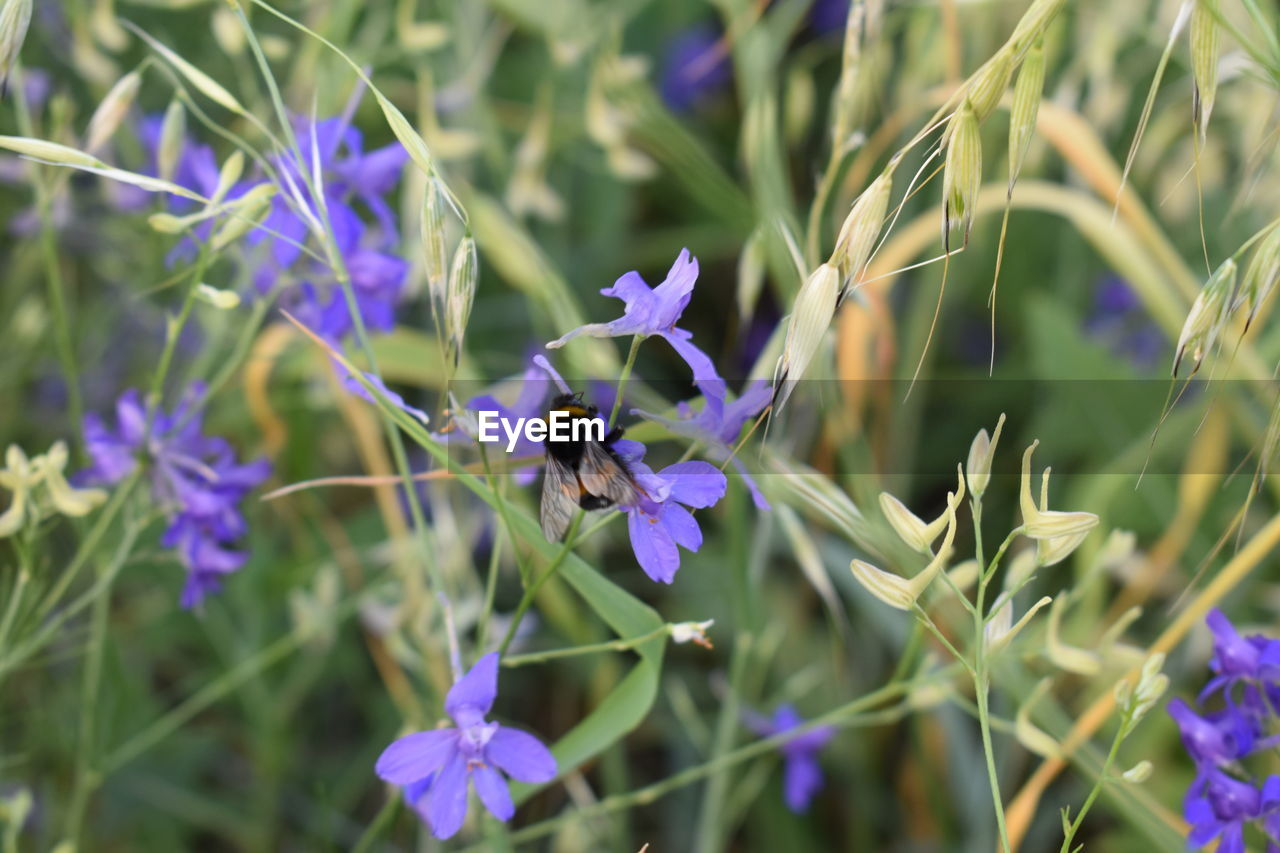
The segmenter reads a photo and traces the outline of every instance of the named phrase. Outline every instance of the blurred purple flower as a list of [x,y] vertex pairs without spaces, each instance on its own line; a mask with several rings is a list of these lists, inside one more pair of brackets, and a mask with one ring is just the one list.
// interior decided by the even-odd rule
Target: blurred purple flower
[[457,834],[466,817],[469,782],[474,787],[486,809],[498,819],[506,822],[514,815],[514,806],[501,771],[515,780],[531,783],[547,782],[555,777],[558,765],[550,752],[536,737],[485,719],[497,695],[498,655],[490,652],[454,684],[445,699],[445,709],[458,727],[419,732],[399,738],[386,748],[376,762],[375,771],[382,780],[404,787],[404,796],[440,840]]
[[670,42],[664,55],[660,86],[661,95],[668,108],[677,113],[689,112],[695,104],[723,91],[731,81],[732,74],[727,52],[721,44],[722,35],[714,26],[702,24],[693,26],[677,34]]
[[1178,725],[1184,746],[1198,767],[1214,767],[1229,763],[1247,755],[1252,748],[1254,737],[1252,729],[1247,720],[1237,713],[1229,711],[1208,716],[1199,715],[1183,700],[1175,698],[1168,703],[1167,710]]
[[[1271,712],[1280,712],[1280,641],[1260,635],[1242,637],[1222,612],[1214,608],[1205,618],[1214,636],[1214,654],[1209,666],[1218,675],[1211,679],[1199,696],[1200,703],[1221,690],[1228,702],[1232,701],[1234,688],[1243,685],[1243,704],[1255,715],[1261,717]],[[1270,699],[1270,709],[1263,702],[1264,696]]]
[[1197,781],[1189,792],[1184,805],[1184,817],[1192,825],[1187,844],[1193,849],[1198,849],[1219,838],[1218,853],[1245,853],[1244,829],[1247,824],[1261,820],[1273,839],[1268,841],[1267,852],[1274,853],[1280,849],[1280,844],[1274,840],[1275,826],[1280,820],[1280,776],[1271,775],[1260,789],[1252,784],[1240,781],[1219,771],[1213,771]]
[[[416,419],[425,425],[429,423],[429,417],[425,412],[406,403],[401,395],[387,387],[381,377],[369,372],[363,372],[364,379],[372,385],[386,398],[388,402]],[[342,363],[335,360],[331,363],[336,374],[341,377],[344,388],[350,392],[377,406],[378,400],[356,377],[352,375]]]
[[844,30],[850,7],[850,0],[815,0],[810,8],[809,17],[810,24],[815,32],[821,35]]
[[663,425],[672,432],[703,444],[711,458],[718,462],[730,459],[750,492],[757,509],[768,510],[770,506],[749,474],[739,455],[733,453],[733,446],[747,421],[759,414],[771,400],[772,388],[765,380],[758,380],[749,384],[738,399],[728,403],[725,394],[716,392],[724,389],[723,382],[719,386],[711,385],[705,389],[704,405],[696,414],[688,402],[681,401],[676,407],[679,419],[666,418],[633,408],[631,413]]
[[638,442],[622,439],[613,443],[612,448],[624,462],[638,487],[638,500],[635,506],[621,508],[627,513],[630,541],[638,563],[652,580],[670,584],[680,567],[679,546],[696,553],[702,542],[701,529],[686,507],[703,508],[712,506],[725,495],[726,479],[723,473],[705,461],[687,461],[668,466],[656,474],[642,460],[646,449]]
[[[519,394],[511,406],[507,406],[490,394],[475,397],[465,404],[465,408],[471,411],[495,411],[502,420],[514,424],[521,418],[546,417],[546,400],[549,387],[549,379],[546,371],[535,365],[529,365],[522,376]],[[518,435],[512,455],[517,456],[535,455],[542,452],[542,442],[530,440],[522,429]],[[537,477],[538,468],[533,466],[515,472],[515,482],[526,486]]]
[[[246,553],[226,548],[245,533],[247,526],[238,506],[241,500],[271,473],[266,459],[243,465],[237,464],[233,448],[224,438],[202,435],[202,415],[195,407],[206,390],[201,383],[193,384],[170,414],[146,409],[137,390],[126,390],[117,401],[114,431],[95,413],[85,415],[84,432],[86,447],[93,464],[76,478],[86,484],[115,485],[135,470],[141,458],[148,468],[153,497],[169,516],[169,525],[162,537],[162,545],[176,549],[189,574],[181,597],[181,605],[188,609],[199,604],[204,596],[219,589],[222,579],[245,563]],[[146,427],[149,415],[153,418],[149,433]]]
[[695,382],[707,394],[709,389],[723,397],[725,393],[724,382],[718,375],[710,358],[692,343],[692,333],[675,326],[689,302],[698,273],[698,263],[687,248],[682,250],[663,282],[651,289],[637,271],[631,271],[618,278],[612,287],[600,290],[602,295],[623,299],[625,307],[623,316],[606,324],[586,324],[547,344],[550,349],[558,348],[579,335],[594,337],[645,336],[658,336],[666,339],[692,370]]
[[[823,786],[823,777],[817,755],[836,734],[833,726],[821,726],[787,741],[779,747],[784,759],[784,800],[791,811],[800,815],[807,811],[813,798]],[[772,720],[751,712],[744,714],[744,723],[760,737],[769,737],[793,730],[805,722],[791,705],[784,704],[777,708]]]
[[1095,291],[1093,312],[1085,319],[1084,328],[1086,334],[1103,344],[1118,358],[1123,359],[1139,371],[1149,369],[1161,359],[1167,347],[1164,336],[1148,315],[1136,294],[1125,280],[1117,276],[1111,275],[1099,280]]

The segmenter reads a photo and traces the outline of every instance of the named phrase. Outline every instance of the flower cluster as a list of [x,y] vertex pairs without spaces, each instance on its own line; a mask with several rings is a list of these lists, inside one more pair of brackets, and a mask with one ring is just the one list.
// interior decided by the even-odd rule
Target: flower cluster
[[535,736],[485,720],[497,696],[498,654],[491,653],[481,658],[470,671],[457,680],[446,696],[445,709],[457,726],[413,733],[397,739],[384,750],[374,766],[379,778],[403,788],[405,798],[428,824],[436,838],[448,839],[460,831],[468,810],[468,788],[472,785],[487,810],[499,820],[510,820],[515,810],[503,773],[516,780],[531,783],[549,782],[558,773],[555,758]]
[[93,464],[78,477],[87,484],[115,485],[134,472],[140,462],[145,466],[155,499],[165,510],[170,520],[161,544],[176,549],[187,570],[187,580],[180,599],[184,609],[199,605],[204,596],[219,589],[223,578],[243,565],[248,555],[228,547],[247,530],[239,502],[271,473],[267,460],[238,464],[233,449],[224,438],[204,435],[198,403],[206,391],[200,383],[193,384],[170,414],[144,405],[138,391],[129,389],[118,398],[114,430],[93,412],[84,417],[84,438]]
[[1202,709],[1211,702],[1217,709],[1198,711],[1182,699],[1171,699],[1168,709],[1179,728],[1184,745],[1195,764],[1197,773],[1184,801],[1185,818],[1192,826],[1188,843],[1198,849],[1219,838],[1220,853],[1244,853],[1246,826],[1255,825],[1268,837],[1268,853],[1280,852],[1280,774],[1261,779],[1246,775],[1240,762],[1249,756],[1280,745],[1277,725],[1280,721],[1280,641],[1259,635],[1241,636],[1224,614],[1214,609],[1206,620],[1213,634],[1214,654],[1209,665],[1215,673],[1196,700]]

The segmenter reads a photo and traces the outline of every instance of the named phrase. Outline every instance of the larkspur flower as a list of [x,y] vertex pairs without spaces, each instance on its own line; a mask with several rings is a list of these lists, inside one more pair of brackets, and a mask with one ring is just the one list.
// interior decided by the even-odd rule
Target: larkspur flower
[[679,546],[696,553],[702,543],[702,534],[696,520],[686,507],[705,508],[712,506],[724,496],[727,484],[725,475],[711,464],[701,461],[689,461],[673,464],[656,473],[642,461],[646,449],[638,442],[623,439],[615,442],[611,447],[624,462],[638,487],[636,505],[622,508],[628,515],[628,528],[631,544],[638,563],[652,580],[670,584],[680,567]]
[[1183,743],[1189,754],[1199,767],[1214,767],[1230,763],[1248,754],[1251,750],[1255,739],[1253,729],[1249,722],[1238,713],[1230,710],[1209,716],[1203,716],[1197,713],[1183,700],[1175,698],[1169,701],[1167,709],[1178,725]]
[[[823,776],[817,755],[836,734],[833,726],[820,726],[790,740],[778,747],[784,758],[783,785],[785,803],[792,812],[799,814],[807,811],[814,797],[823,787]],[[805,722],[792,706],[784,704],[777,708],[772,720],[750,712],[744,715],[745,724],[760,737],[768,737],[793,730]]]
[[703,24],[693,26],[679,33],[671,40],[664,55],[659,92],[668,108],[677,113],[686,113],[696,105],[726,89],[732,80],[732,72],[721,34],[713,26]]
[[600,290],[602,295],[623,299],[625,306],[623,316],[606,324],[588,324],[572,330],[560,338],[547,344],[547,348],[554,349],[581,335],[592,337],[613,337],[637,335],[661,337],[668,341],[693,372],[694,380],[704,392],[713,387],[721,397],[725,393],[723,380],[719,377],[710,358],[692,342],[692,333],[675,326],[689,303],[698,273],[698,261],[690,256],[689,249],[683,249],[672,266],[663,282],[651,289],[637,271],[631,271],[618,278],[612,287]]
[[738,398],[730,402],[722,392],[723,386],[709,385],[705,390],[703,406],[696,413],[688,402],[681,401],[676,407],[679,418],[667,418],[637,409],[630,410],[633,414],[661,424],[673,433],[689,438],[700,443],[715,461],[730,460],[750,492],[757,508],[767,511],[770,507],[738,454],[733,453],[733,445],[738,439],[744,425],[763,410],[772,399],[772,387],[762,379],[749,384]]
[[1280,776],[1271,775],[1261,787],[1236,779],[1220,771],[1212,771],[1196,783],[1188,793],[1184,806],[1185,817],[1191,825],[1188,842],[1194,850],[1219,839],[1218,853],[1246,853],[1244,834],[1245,825],[1261,821],[1267,832],[1272,836],[1267,845],[1267,853],[1280,853],[1280,843],[1274,840],[1280,817]]
[[[1242,637],[1222,612],[1215,608],[1205,617],[1214,637],[1214,654],[1209,666],[1216,673],[1199,696],[1200,702],[1221,691],[1228,701],[1232,701],[1234,688],[1241,685],[1244,705],[1255,715],[1264,716],[1271,712],[1280,713],[1280,641],[1260,635]],[[1263,703],[1264,697],[1270,700],[1270,709]]]
[[130,389],[122,394],[116,403],[116,424],[113,430],[94,412],[84,416],[84,438],[93,465],[76,478],[87,485],[115,485],[134,471],[141,458],[146,463],[153,495],[170,520],[161,540],[165,547],[175,548],[187,570],[187,581],[180,598],[182,607],[189,609],[199,604],[207,594],[218,591],[225,576],[243,566],[248,554],[227,547],[246,532],[247,526],[238,506],[241,500],[271,473],[266,459],[238,465],[231,445],[223,438],[203,435],[201,413],[194,407],[204,394],[203,384],[193,384],[171,413],[147,410],[138,391]]
[[[522,375],[518,396],[509,407],[490,394],[481,395],[471,399],[465,404],[465,408],[473,412],[486,411],[497,412],[502,421],[514,424],[521,418],[542,417],[546,415],[546,400],[549,388],[549,378],[545,370],[536,365],[530,365]],[[542,451],[542,442],[531,440],[522,429],[517,437],[512,456],[536,455]],[[516,471],[515,480],[519,485],[528,485],[537,477],[537,467],[532,467]]]
[[444,708],[457,727],[418,732],[397,739],[382,752],[374,767],[379,778],[403,788],[405,797],[440,840],[450,838],[460,830],[467,814],[469,785],[473,785],[485,808],[501,821],[510,820],[515,810],[503,773],[516,780],[531,783],[549,782],[557,773],[556,761],[548,749],[533,735],[485,719],[496,698],[499,657],[495,652],[483,657],[449,689]]

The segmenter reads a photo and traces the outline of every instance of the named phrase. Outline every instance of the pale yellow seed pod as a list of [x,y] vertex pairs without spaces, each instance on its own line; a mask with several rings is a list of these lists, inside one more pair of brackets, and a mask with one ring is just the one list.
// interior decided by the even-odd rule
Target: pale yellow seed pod
[[0,136],[0,147],[31,158],[59,165],[86,168],[102,168],[106,165],[93,156],[74,148],[45,140],[30,137]]
[[431,176],[427,183],[420,218],[420,234],[423,256],[423,265],[429,298],[438,326],[444,325],[446,297],[448,289],[449,263],[446,246],[445,221],[443,190],[437,177]]
[[239,306],[241,300],[237,292],[216,288],[205,283],[197,285],[196,298],[220,310],[230,310]]
[[856,286],[864,271],[879,238],[888,209],[892,186],[893,169],[889,168],[872,182],[859,196],[852,206],[842,226],[830,261],[838,266],[845,282],[841,296],[842,300],[850,287]]
[[1139,784],[1148,780],[1152,774],[1153,770],[1153,764],[1148,760],[1142,760],[1120,775],[1125,781],[1134,784]]
[[1268,298],[1280,279],[1280,227],[1275,227],[1262,241],[1254,253],[1242,279],[1241,292],[1231,311],[1242,310],[1246,312],[1245,331],[1247,331],[1257,311]]
[[1011,196],[1034,134],[1039,106],[1042,98],[1045,75],[1045,60],[1042,40],[1037,40],[1028,51],[1023,61],[1015,83],[1010,114],[1010,123],[1008,145],[1009,169],[1009,183],[1008,192]]
[[184,143],[186,120],[185,110],[181,102],[175,99],[170,102],[163,117],[156,156],[158,174],[160,178],[171,181],[176,171],[178,161],[181,155]]
[[1228,319],[1232,295],[1236,284],[1237,267],[1233,258],[1227,258],[1211,276],[1194,301],[1182,328],[1176,348],[1172,372],[1176,376],[1184,355],[1189,351],[1194,362],[1193,375],[1198,369],[1205,354],[1212,349]]
[[113,136],[136,99],[141,83],[141,74],[135,70],[121,77],[102,100],[91,117],[86,133],[86,150],[90,153],[96,153]]
[[475,239],[469,234],[463,237],[455,251],[449,277],[446,311],[446,334],[451,361],[456,368],[461,354],[464,336],[474,301],[478,280],[478,261]]
[[66,480],[63,473],[68,460],[68,454],[66,444],[60,441],[55,443],[45,455],[36,461],[42,472],[42,480],[51,502],[56,510],[63,515],[78,517],[85,515],[104,502],[108,496],[104,490],[95,488],[81,489],[73,488]]
[[797,295],[789,322],[781,356],[775,372],[775,411],[784,405],[796,382],[801,378],[820,346],[834,315],[840,286],[839,270],[830,263],[824,263],[814,270]]
[[931,555],[933,538],[927,535],[928,525],[903,504],[900,500],[887,492],[882,492],[879,497],[882,512],[902,541],[915,551]]
[[[1087,534],[1100,521],[1094,513],[1051,511],[1043,506],[1038,507],[1032,497],[1030,482],[1031,458],[1039,440],[1031,444],[1024,453],[1021,473],[1020,506],[1023,519],[1023,534],[1033,539],[1055,539]],[[1043,505],[1047,499],[1047,469],[1042,481],[1041,497]]]
[[989,436],[985,428],[981,429],[971,443],[965,468],[965,472],[970,492],[977,498],[981,498],[989,484],[991,469],[995,451],[1005,420],[1005,414],[1001,413],[992,436]]
[[1189,35],[1193,84],[1193,121],[1202,145],[1205,139],[1209,118],[1215,101],[1218,82],[1219,28],[1216,18],[1219,7],[1219,0],[1195,0],[1189,24]]
[[994,111],[1008,87],[1013,68],[1012,56],[1008,50],[1002,50],[993,57],[973,75],[965,91],[965,96],[972,107],[979,123],[985,121]]
[[1045,678],[1035,686],[1015,716],[1014,734],[1018,741],[1030,751],[1045,758],[1055,758],[1060,752],[1060,744],[1049,735],[1030,721],[1030,711],[1048,690],[1051,684],[1051,679]]
[[24,42],[29,27],[32,11],[32,0],[0,0],[0,87],[7,87],[8,77]]
[[981,180],[982,158],[981,141],[977,117],[971,105],[966,101],[952,118],[947,129],[948,141],[943,177],[943,192],[944,206],[943,237],[944,249],[950,252],[950,230],[957,227],[962,233],[963,244],[967,244],[974,216],[974,208]]
[[245,157],[242,151],[237,150],[232,153],[223,164],[219,172],[218,181],[211,202],[215,204],[219,203],[235,183],[239,180],[243,173]]
[[918,599],[947,564],[951,556],[956,527],[955,508],[959,501],[953,493],[948,493],[948,508],[946,513],[947,533],[935,556],[923,570],[909,581],[895,574],[884,571],[864,561],[854,559],[851,563],[851,570],[856,580],[870,593],[885,603],[900,610],[911,610]]

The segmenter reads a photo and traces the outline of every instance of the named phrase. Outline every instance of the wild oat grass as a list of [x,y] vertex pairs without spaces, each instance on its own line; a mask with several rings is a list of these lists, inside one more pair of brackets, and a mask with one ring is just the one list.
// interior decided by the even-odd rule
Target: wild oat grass
[[[0,309],[0,850],[34,850],[1001,850],[1266,849],[1280,844],[1277,450],[1280,342],[1271,302],[1280,274],[1275,93],[1280,82],[1280,18],[1257,0],[1153,0],[1132,6],[1048,0],[990,2],[566,0],[365,4],[349,0],[40,4],[0,1],[0,161],[6,271]],[[599,419],[603,441],[483,440],[490,415],[511,423]]]

